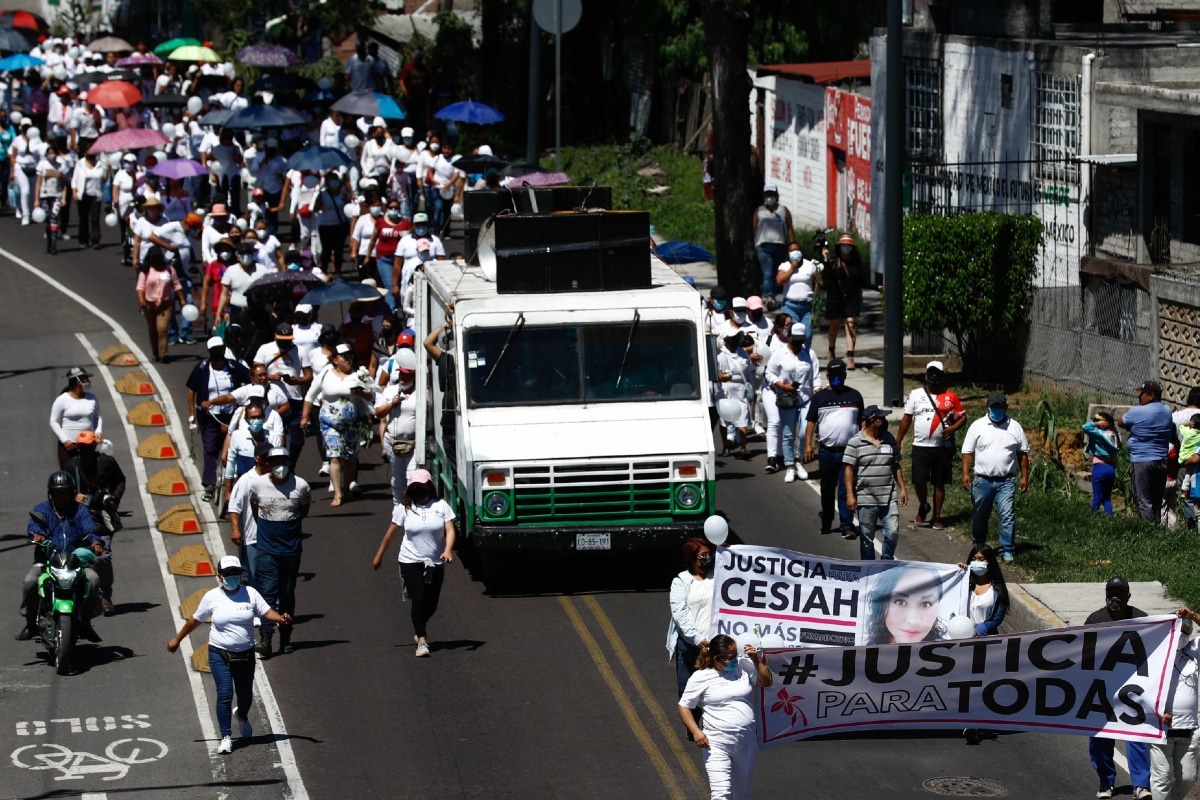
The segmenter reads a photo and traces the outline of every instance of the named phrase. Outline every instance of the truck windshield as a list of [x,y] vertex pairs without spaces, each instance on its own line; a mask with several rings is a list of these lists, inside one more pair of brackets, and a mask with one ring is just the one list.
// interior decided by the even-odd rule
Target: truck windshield
[[[683,322],[639,322],[630,339],[630,321],[612,323],[570,326],[523,326],[510,338],[512,327],[476,328],[467,332],[465,353],[469,400],[472,407],[695,399],[700,396],[700,372],[698,368],[695,327]],[[490,381],[484,382],[508,340],[508,350]]]

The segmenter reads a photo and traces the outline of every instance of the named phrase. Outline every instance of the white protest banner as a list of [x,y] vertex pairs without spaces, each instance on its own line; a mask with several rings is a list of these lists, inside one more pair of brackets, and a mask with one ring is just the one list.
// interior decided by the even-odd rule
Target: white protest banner
[[973,727],[1088,735],[1151,742],[1162,741],[1165,735],[1158,714],[1166,701],[1178,629],[1174,616],[1157,616],[1100,625],[917,644],[768,651],[768,663],[775,676],[774,685],[760,691],[760,744],[764,746],[826,734],[895,728],[958,729]]
[[757,645],[768,635],[781,637],[785,646],[848,646],[858,644],[908,643],[946,639],[946,622],[954,615],[967,615],[969,583],[966,571],[956,565],[901,561],[849,561],[819,557],[779,548],[738,545],[718,549],[713,572],[714,592],[709,638],[721,632]]

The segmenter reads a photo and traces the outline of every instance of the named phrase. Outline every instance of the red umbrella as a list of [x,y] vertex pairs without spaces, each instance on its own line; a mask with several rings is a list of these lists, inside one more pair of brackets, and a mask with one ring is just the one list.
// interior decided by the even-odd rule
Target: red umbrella
[[123,81],[105,81],[88,90],[88,102],[103,108],[128,108],[142,101],[141,91],[133,84]]
[[100,153],[126,151],[159,146],[169,142],[166,136],[155,130],[140,128],[133,128],[101,135],[89,149],[88,153]]
[[20,10],[0,12],[0,25],[13,28],[21,28],[43,33],[49,33],[49,24],[38,15],[28,11]]

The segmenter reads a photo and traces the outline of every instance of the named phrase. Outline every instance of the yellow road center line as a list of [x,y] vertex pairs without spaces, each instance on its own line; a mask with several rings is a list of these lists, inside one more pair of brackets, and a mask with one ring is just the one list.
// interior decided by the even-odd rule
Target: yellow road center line
[[624,687],[605,658],[599,645],[588,629],[581,615],[568,597],[560,596],[559,601],[622,712],[631,730],[647,754],[673,800],[686,800],[686,795],[678,784],[665,758],[639,716]]
[[700,794],[704,794],[707,780],[694,760],[688,753],[678,732],[680,724],[678,718],[672,721],[656,700],[645,681],[637,664],[620,638],[615,627],[594,596],[585,596],[582,601],[596,620],[603,634],[611,643],[618,660],[629,676],[636,691],[658,725],[684,771],[692,781]]

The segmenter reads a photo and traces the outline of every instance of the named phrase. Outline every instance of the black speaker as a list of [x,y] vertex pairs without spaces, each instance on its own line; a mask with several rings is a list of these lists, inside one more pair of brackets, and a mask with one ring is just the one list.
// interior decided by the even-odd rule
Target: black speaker
[[[464,193],[465,251],[471,265],[479,265],[476,253],[479,236],[488,219],[499,213],[534,213],[534,204],[528,189],[517,187],[498,190],[478,190]],[[612,209],[612,187],[563,186],[557,187],[533,188],[533,195],[537,205],[537,214],[572,211],[585,205],[590,209]]]
[[611,291],[647,288],[651,287],[651,266],[648,212],[628,211],[624,212],[609,212],[599,215],[599,237],[603,275],[603,289]]

